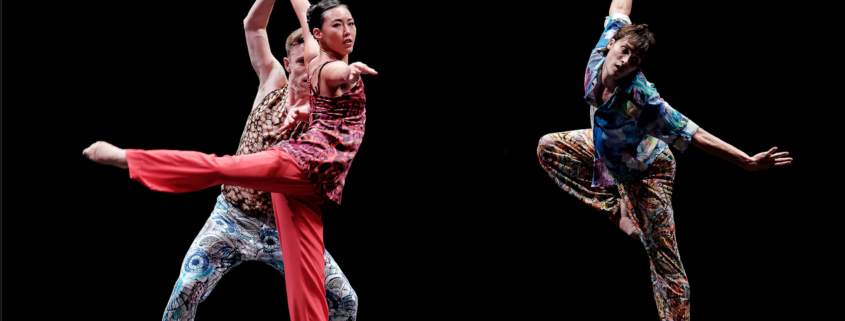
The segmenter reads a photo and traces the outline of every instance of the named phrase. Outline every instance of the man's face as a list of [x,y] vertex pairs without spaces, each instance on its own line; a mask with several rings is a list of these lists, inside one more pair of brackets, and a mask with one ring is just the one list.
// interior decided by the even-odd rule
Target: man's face
[[642,62],[642,56],[635,52],[635,49],[630,46],[627,37],[619,40],[611,39],[607,47],[609,49],[606,58],[603,69],[608,74],[606,75],[618,80],[627,76],[639,68]]
[[304,58],[304,44],[300,44],[290,48],[290,57],[286,57],[284,60],[285,64],[285,68],[289,74],[289,82],[290,86],[294,86],[297,92],[306,94],[308,93],[307,82],[307,70]]

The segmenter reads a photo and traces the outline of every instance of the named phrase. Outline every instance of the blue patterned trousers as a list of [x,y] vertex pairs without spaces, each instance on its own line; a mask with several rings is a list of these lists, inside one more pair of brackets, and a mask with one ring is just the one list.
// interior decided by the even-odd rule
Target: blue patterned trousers
[[[198,304],[205,300],[222,277],[230,270],[244,261],[258,261],[268,264],[284,276],[284,265],[276,228],[273,222],[263,222],[256,218],[246,215],[226,201],[222,194],[218,199],[213,212],[192,244],[182,264],[180,275],[164,313],[163,320],[194,320]],[[325,281],[326,297],[329,309],[329,319],[334,321],[355,320],[357,311],[357,295],[335,261],[326,250],[324,254],[325,262]]]

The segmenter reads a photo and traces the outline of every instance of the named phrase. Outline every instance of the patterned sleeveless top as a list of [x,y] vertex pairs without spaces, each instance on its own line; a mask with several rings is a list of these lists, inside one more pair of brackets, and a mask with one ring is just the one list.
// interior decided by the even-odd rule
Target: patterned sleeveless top
[[326,65],[334,61],[325,62],[308,77],[308,84],[310,92],[310,129],[287,144],[283,143],[280,147],[296,160],[310,181],[317,187],[321,207],[328,207],[340,204],[345,178],[362,141],[366,118],[364,86],[360,76],[358,81],[350,91],[338,97],[330,97],[320,96],[313,86],[312,77]]
[[[255,153],[269,149],[302,133],[308,129],[308,124],[301,122],[297,122],[293,129],[280,134],[278,129],[282,124],[287,115],[287,85],[268,94],[263,99],[250,113],[235,156]],[[271,193],[236,186],[222,185],[222,192],[227,201],[248,216],[259,218],[274,216],[271,198]]]

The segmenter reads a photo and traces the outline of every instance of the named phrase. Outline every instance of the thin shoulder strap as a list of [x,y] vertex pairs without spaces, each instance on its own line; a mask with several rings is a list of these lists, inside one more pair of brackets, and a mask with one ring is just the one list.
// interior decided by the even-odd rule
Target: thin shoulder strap
[[313,81],[311,86],[315,88],[314,89],[316,94],[319,95],[319,78],[321,74],[321,72],[325,65],[329,63],[335,62],[341,60],[332,60],[324,63],[318,68],[313,71],[311,77],[312,79],[316,73],[317,77],[317,85],[313,86]]

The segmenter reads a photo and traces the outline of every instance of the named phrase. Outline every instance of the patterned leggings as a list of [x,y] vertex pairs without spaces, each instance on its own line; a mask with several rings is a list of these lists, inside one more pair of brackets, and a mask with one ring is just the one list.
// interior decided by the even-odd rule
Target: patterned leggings
[[[181,272],[163,316],[163,320],[194,320],[197,305],[206,299],[222,276],[243,261],[258,261],[268,264],[284,275],[284,268],[277,230],[273,222],[264,222],[244,214],[226,201],[222,194],[218,199],[213,212],[192,244],[182,264]],[[329,310],[329,319],[337,321],[355,320],[357,311],[357,295],[335,261],[326,250],[324,254],[325,262],[325,280],[326,298]]]
[[[687,277],[681,262],[675,239],[675,229],[671,199],[675,169],[674,157],[668,148],[663,149],[646,171],[639,177],[617,186],[620,195],[627,202],[631,220],[641,233],[640,238],[649,256],[654,296],[661,320],[689,320],[689,287]],[[605,213],[609,216],[614,215],[619,211],[619,202],[609,189],[592,187],[594,145],[591,130],[577,130],[566,132],[548,134],[540,140],[538,148],[538,157],[543,168],[561,189],[597,210]]]

